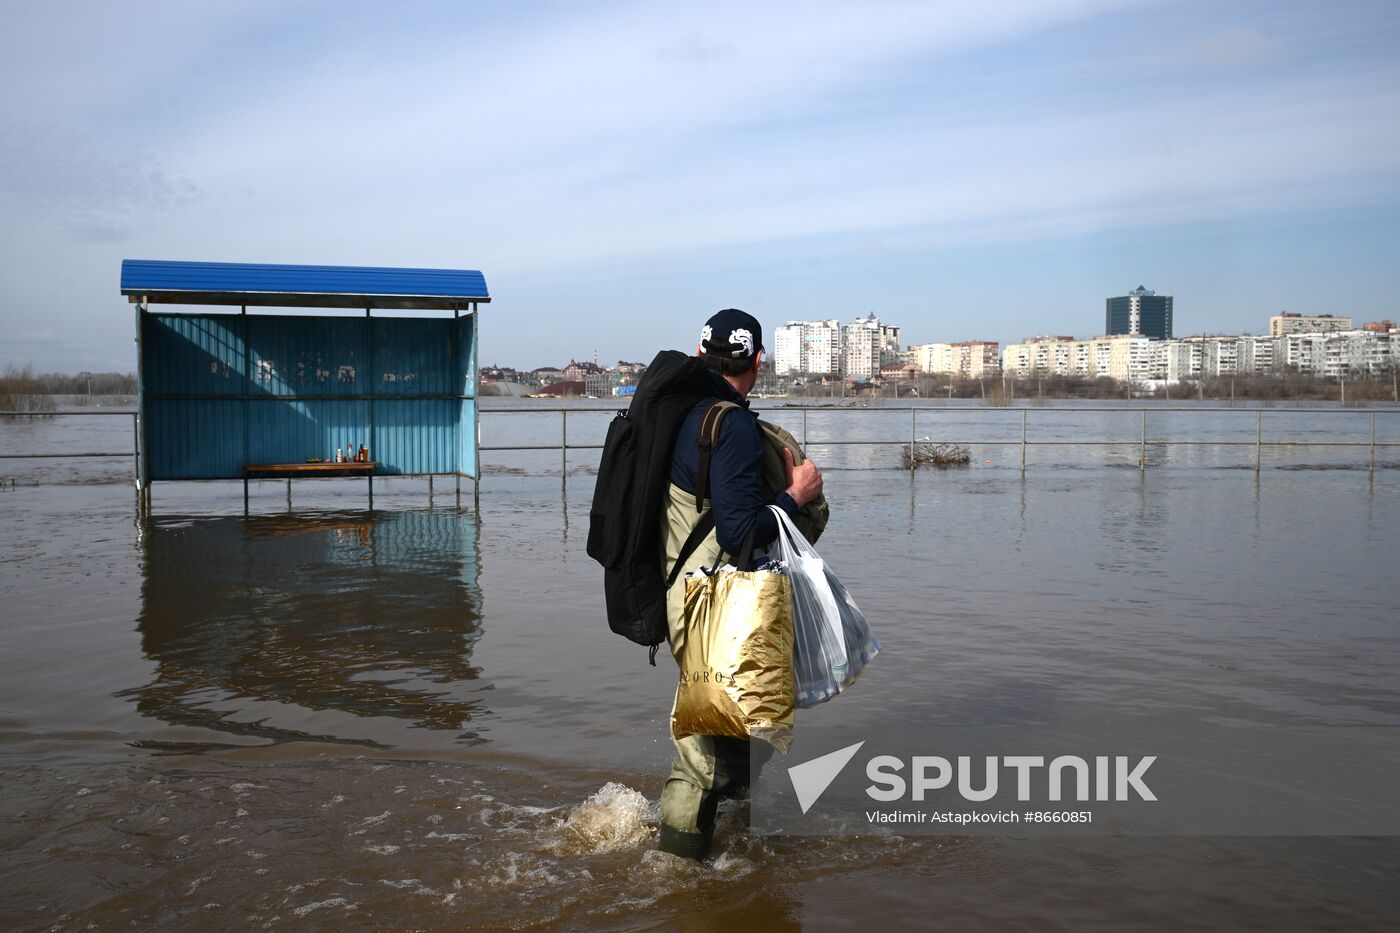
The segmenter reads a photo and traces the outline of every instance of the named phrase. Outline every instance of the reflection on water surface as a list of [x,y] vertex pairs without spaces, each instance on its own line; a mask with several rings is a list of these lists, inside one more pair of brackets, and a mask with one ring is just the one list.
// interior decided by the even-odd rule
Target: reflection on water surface
[[150,682],[122,693],[133,698],[141,712],[169,723],[276,741],[302,739],[379,744],[362,729],[338,731],[332,712],[373,719],[388,717],[425,729],[455,731],[466,741],[475,739],[469,722],[481,709],[480,669],[471,663],[472,647],[481,633],[482,605],[476,519],[454,510],[161,520],[140,537],[143,574],[138,622],[142,651],[155,666]]

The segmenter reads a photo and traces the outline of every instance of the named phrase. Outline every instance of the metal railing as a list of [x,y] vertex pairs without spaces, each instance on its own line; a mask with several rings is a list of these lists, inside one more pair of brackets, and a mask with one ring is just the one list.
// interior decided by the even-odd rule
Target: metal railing
[[[1369,472],[1376,469],[1376,449],[1400,448],[1400,442],[1377,441],[1376,415],[1400,416],[1400,408],[1363,409],[1359,410],[1295,407],[1247,408],[1236,406],[1194,406],[1190,408],[1167,408],[1088,406],[1054,409],[1035,409],[1056,416],[1089,412],[1140,415],[1140,434],[1132,439],[1030,439],[1028,429],[1030,408],[931,405],[927,406],[881,406],[877,408],[846,406],[794,406],[766,411],[802,411],[800,443],[808,447],[808,414],[814,411],[824,414],[909,411],[911,432],[908,438],[871,440],[855,439],[816,440],[811,446],[910,446],[931,441],[918,436],[918,413],[923,412],[951,412],[995,415],[1021,413],[1021,435],[1019,439],[950,440],[938,437],[936,443],[964,446],[1019,446],[1021,471],[1025,472],[1029,447],[1138,447],[1138,468],[1144,472],[1148,466],[1147,447],[1254,447],[1256,473],[1262,470],[1263,448],[1367,448]],[[1149,412],[1175,415],[1208,412],[1250,413],[1255,412],[1255,435],[1253,440],[1184,440],[1148,437]],[[1265,440],[1263,418],[1265,413],[1340,416],[1370,415],[1369,439],[1360,441]],[[520,445],[481,445],[480,452],[559,450],[561,457],[561,472],[567,472],[568,450],[602,450],[601,443],[573,444],[568,441],[568,419],[570,414],[611,415],[617,410],[609,408],[586,409],[561,407],[481,409],[481,415],[560,413],[559,443]],[[910,470],[917,467],[911,456]]]
[[[932,442],[963,446],[1019,446],[1021,470],[1026,470],[1029,447],[1137,447],[1139,468],[1146,471],[1148,447],[1254,447],[1256,472],[1261,471],[1264,448],[1367,448],[1369,470],[1375,471],[1377,449],[1400,448],[1400,442],[1377,441],[1377,416],[1400,416],[1400,407],[1356,410],[1324,408],[1248,408],[1221,406],[1166,408],[1092,406],[1034,410],[1055,417],[1084,413],[1139,414],[1141,427],[1137,437],[1126,439],[1038,439],[1029,437],[1030,408],[970,407],[930,405],[878,407],[795,406],[767,411],[802,412],[800,441],[805,448],[809,443],[808,421],[811,411],[827,415],[878,412],[909,412],[911,429],[907,439],[822,439],[811,442],[813,446],[911,446],[931,441],[918,435],[919,413],[948,412],[997,416],[1020,413],[1020,438],[955,440],[940,438]],[[1255,434],[1252,440],[1196,440],[1147,437],[1150,413],[1178,415],[1208,412],[1251,413],[1255,414]],[[1264,439],[1264,414],[1301,414],[1331,416],[1369,415],[1369,439],[1359,441]],[[480,445],[480,452],[560,451],[561,472],[567,472],[569,450],[602,450],[602,443],[570,443],[569,438],[569,414],[613,415],[616,408],[585,409],[553,406],[536,408],[482,409],[481,415],[560,414],[559,443],[512,445]],[[0,453],[0,460],[11,460],[132,457],[133,475],[139,475],[139,416],[134,410],[105,411],[23,412],[0,411],[0,418],[124,417],[132,419],[132,450],[110,452],[68,452]]]
[[50,459],[79,457],[84,458],[105,458],[132,457],[134,470],[138,465],[139,433],[138,412],[130,410],[111,410],[109,411],[0,411],[0,419],[25,417],[36,418],[67,417],[126,417],[131,419],[133,446],[130,451],[106,452],[27,453],[23,454],[0,453],[0,459]]
[[[139,414],[133,410],[109,410],[111,411],[53,412],[36,411],[28,412],[6,411],[0,412],[0,420],[21,417],[37,418],[60,417],[129,417],[132,423],[132,447],[130,451],[105,452],[13,453],[0,452],[0,460],[60,459],[79,458],[105,458],[110,459],[132,457],[133,479],[140,476],[139,451]],[[141,493],[138,489],[136,494],[138,513],[141,507]],[[11,479],[11,485],[15,486],[15,481]]]

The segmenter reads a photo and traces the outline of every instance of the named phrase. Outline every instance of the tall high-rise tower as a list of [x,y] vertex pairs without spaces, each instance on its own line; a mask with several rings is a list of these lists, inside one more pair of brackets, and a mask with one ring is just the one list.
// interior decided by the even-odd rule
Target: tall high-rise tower
[[1106,300],[1106,314],[1105,335],[1138,334],[1159,339],[1172,338],[1173,299],[1171,295],[1160,295],[1140,285],[1125,296],[1111,297]]

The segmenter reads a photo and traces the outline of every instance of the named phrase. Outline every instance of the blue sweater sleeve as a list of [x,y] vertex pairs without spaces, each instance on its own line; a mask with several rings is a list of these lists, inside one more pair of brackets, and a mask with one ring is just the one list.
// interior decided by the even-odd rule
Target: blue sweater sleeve
[[738,412],[732,412],[721,421],[719,436],[711,455],[710,470],[710,497],[716,518],[717,540],[726,553],[737,555],[751,527],[757,522],[754,543],[755,549],[766,547],[778,536],[778,522],[766,506],[770,504],[780,505],[794,520],[797,513],[796,502],[784,491],[766,502],[763,495],[762,456],[764,445],[762,430],[755,419]]

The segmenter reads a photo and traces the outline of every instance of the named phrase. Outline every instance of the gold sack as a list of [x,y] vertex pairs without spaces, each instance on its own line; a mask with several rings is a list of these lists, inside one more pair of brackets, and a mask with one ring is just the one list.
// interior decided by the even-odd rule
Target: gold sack
[[687,578],[682,622],[684,640],[679,653],[680,677],[671,718],[672,735],[677,739],[694,734],[763,739],[785,755],[791,740],[795,709],[793,679],[793,629],[791,611],[791,582],[785,574],[730,571]]

